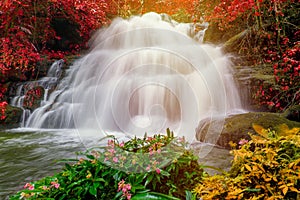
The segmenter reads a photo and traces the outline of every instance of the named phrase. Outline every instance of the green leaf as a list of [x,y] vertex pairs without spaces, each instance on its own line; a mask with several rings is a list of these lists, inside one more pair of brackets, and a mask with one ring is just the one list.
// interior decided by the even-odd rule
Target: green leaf
[[147,178],[147,179],[144,185],[147,186],[153,179],[154,175],[152,172]]
[[136,191],[137,190],[145,190],[145,186],[141,185],[136,185],[138,186],[132,186],[131,190],[134,194]]
[[98,182],[94,182],[93,185],[93,187],[97,189],[99,187],[100,183]]
[[171,133],[169,128],[167,128],[166,133],[167,131],[167,136],[170,137],[171,137]]
[[139,193],[135,195],[130,199],[133,200],[146,200],[144,199],[151,200],[179,200],[181,199],[171,196],[160,193],[152,192],[147,192],[145,193]]
[[186,190],[185,192],[186,194],[186,200],[196,200],[196,196],[191,193],[193,192],[189,191]]
[[107,182],[102,178],[97,178],[93,180],[96,182]]
[[171,174],[164,170],[161,170],[160,174],[164,176],[165,176],[169,177],[170,175]]
[[72,169],[73,168],[69,165],[71,164],[66,163],[65,166],[67,170],[71,171]]
[[243,190],[246,192],[260,192],[261,190],[262,189],[251,188],[247,188]]
[[86,155],[87,158],[91,159],[95,159],[96,158],[92,155]]
[[120,192],[118,192],[115,196],[113,200],[119,200],[123,193],[122,192],[121,190]]
[[94,185],[89,188],[89,193],[94,196],[96,197],[97,195],[97,189],[98,188],[94,187]]
[[63,199],[67,198],[67,194],[63,194],[59,199],[59,200],[63,200]]

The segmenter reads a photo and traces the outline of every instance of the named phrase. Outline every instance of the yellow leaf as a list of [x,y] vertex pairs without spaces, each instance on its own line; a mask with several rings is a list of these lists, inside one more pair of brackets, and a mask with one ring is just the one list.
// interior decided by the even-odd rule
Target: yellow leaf
[[288,191],[288,187],[286,185],[282,190],[282,191],[285,196]]
[[300,193],[300,191],[294,187],[290,187],[290,190],[294,192]]
[[250,166],[246,164],[244,165],[247,170],[251,172],[252,170]]
[[267,129],[266,129],[259,125],[255,124],[252,125],[252,126],[256,133],[257,133],[261,136],[265,138],[268,138],[268,133]]
[[283,124],[276,126],[278,127],[278,131],[279,135],[286,136],[290,135],[294,135],[298,133],[299,133],[300,129],[300,127],[295,127],[291,129],[288,129],[290,128],[286,125],[288,124]]
[[271,181],[271,178],[265,178],[264,181],[269,182]]
[[261,170],[261,171],[265,172],[265,170],[261,165],[257,165]]

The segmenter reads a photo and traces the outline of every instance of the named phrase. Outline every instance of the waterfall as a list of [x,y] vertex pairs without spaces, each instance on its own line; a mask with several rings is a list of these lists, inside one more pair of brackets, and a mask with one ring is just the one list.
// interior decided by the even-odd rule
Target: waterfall
[[62,66],[64,61],[62,60],[58,60],[53,63],[49,69],[48,72],[46,76],[38,80],[34,81],[30,81],[18,84],[17,87],[16,91],[16,95],[11,99],[10,104],[17,107],[21,108],[23,111],[23,113],[21,121],[21,127],[24,127],[29,116],[30,116],[31,112],[29,109],[24,108],[24,99],[28,91],[33,89],[38,86],[40,86],[45,89],[44,90],[44,97],[42,101],[41,100],[41,105],[42,105],[46,104],[47,100],[48,91],[54,89],[58,83],[62,72]]
[[[201,119],[208,118],[222,117],[235,112],[241,108],[241,102],[231,74],[230,61],[222,52],[220,48],[205,44],[200,44],[203,33],[195,32],[190,24],[182,24],[155,13],[148,13],[141,16],[136,16],[126,20],[120,18],[113,20],[110,26],[97,31],[90,42],[90,50],[86,55],[79,59],[66,71],[66,75],[59,83],[51,94],[45,96],[43,104],[30,115],[26,122],[26,127],[39,128],[74,128],[78,130],[94,130],[98,132],[121,132],[130,136],[134,135],[141,136],[145,133],[162,133],[168,127],[176,133],[182,134],[188,138],[194,138],[195,129]],[[48,74],[59,74],[56,70],[52,69]]]

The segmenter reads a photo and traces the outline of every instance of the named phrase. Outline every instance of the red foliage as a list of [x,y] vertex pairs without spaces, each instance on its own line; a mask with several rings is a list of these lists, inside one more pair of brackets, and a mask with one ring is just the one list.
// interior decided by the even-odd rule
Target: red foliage
[[40,106],[40,101],[42,100],[44,93],[44,91],[42,87],[35,87],[33,88],[28,90],[25,95],[23,103],[23,107],[25,108],[34,110],[36,108]]
[[[46,0],[42,1],[34,0],[5,0],[0,2],[0,72],[1,82],[7,82],[12,75],[16,78],[22,74],[34,74],[37,62],[43,58],[52,59],[62,58],[67,54],[77,52],[86,45],[92,31],[98,28],[107,21],[106,17],[107,5],[104,0]],[[78,33],[80,40],[74,42],[64,41],[68,46],[67,50],[54,49],[54,50],[48,49],[49,45],[61,40],[64,35],[59,35],[52,23],[57,19],[66,21],[74,27],[73,31]],[[4,94],[0,86],[0,97]]]
[[259,65],[263,67],[273,66],[274,74],[274,84],[270,84],[266,82],[262,82],[256,87],[255,97],[261,105],[267,105],[272,111],[280,111],[293,104],[300,104],[300,94],[299,90],[300,86],[299,71],[299,31],[297,27],[299,12],[299,2],[292,0],[221,0],[212,5],[212,1],[202,0],[205,7],[205,19],[210,22],[216,24],[220,30],[229,31],[242,31],[248,28],[248,34],[245,40],[241,42],[236,51],[239,55],[246,57],[251,61],[253,65]]
[[11,67],[23,70],[30,70],[27,65],[37,62],[40,58],[40,54],[46,54],[52,56],[57,53],[47,49],[47,44],[53,40],[60,40],[63,35],[58,35],[52,24],[53,20],[58,19],[63,19],[74,25],[77,29],[74,28],[78,33],[81,38],[81,43],[69,44],[69,51],[78,51],[82,46],[83,48],[90,37],[91,31],[98,28],[107,21],[105,13],[107,5],[104,0],[87,0],[83,1],[79,0],[49,0],[40,2],[36,0],[25,0],[21,2],[16,0],[8,0],[0,3],[0,12],[1,10],[0,20],[1,24],[0,28],[1,32],[0,37],[2,41],[0,51],[0,55],[4,62],[0,68],[8,71]]
[[214,7],[213,8],[214,5],[209,2],[210,3],[204,4],[206,5],[205,14],[205,21],[214,23],[218,24],[218,27],[222,30],[229,28],[233,26],[232,23],[233,22],[238,18],[242,18],[246,17],[249,13],[253,12],[255,16],[259,15],[259,11],[254,0],[222,0],[219,4]]
[[0,120],[4,120],[6,117],[5,113],[6,109],[6,108],[8,104],[6,101],[2,101],[4,102],[0,102]]
[[3,101],[4,99],[4,95],[7,91],[7,87],[5,85],[1,84],[0,85],[0,101]]
[[[256,96],[259,100],[262,105],[268,105],[269,108],[274,111],[281,111],[285,109],[290,105],[299,104],[300,100],[300,76],[299,72],[300,68],[300,60],[299,62],[300,54],[300,41],[294,43],[294,46],[288,48],[282,53],[275,51],[268,50],[269,56],[265,62],[274,62],[273,67],[275,83],[274,85],[267,85],[263,83],[257,89]],[[287,41],[285,39],[283,42]]]

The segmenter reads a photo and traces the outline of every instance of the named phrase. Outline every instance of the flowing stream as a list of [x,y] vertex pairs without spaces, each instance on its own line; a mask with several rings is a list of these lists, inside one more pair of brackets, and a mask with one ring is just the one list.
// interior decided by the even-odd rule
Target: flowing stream
[[[195,130],[201,119],[225,118],[228,114],[238,113],[242,109],[239,95],[232,77],[229,58],[223,54],[220,48],[200,43],[204,31],[195,32],[195,27],[190,24],[180,24],[163,15],[149,13],[139,17],[133,17],[128,20],[115,19],[110,26],[97,31],[91,40],[89,53],[76,61],[67,71],[65,78],[59,79],[61,72],[61,61],[54,62],[46,78],[19,86],[18,94],[10,104],[21,107],[25,92],[23,88],[27,84],[40,85],[45,88],[45,95],[40,107],[31,112],[25,110],[24,113],[21,131],[16,130],[0,133],[0,140],[1,166],[0,198],[14,190],[24,183],[41,177],[58,169],[61,164],[53,164],[54,160],[75,156],[74,152],[96,145],[95,141],[109,134],[121,134],[126,137],[143,136],[145,132],[149,134],[158,133],[164,133],[168,127],[180,136],[185,136],[191,143],[195,142]],[[223,124],[219,122],[215,130],[221,131]]]

